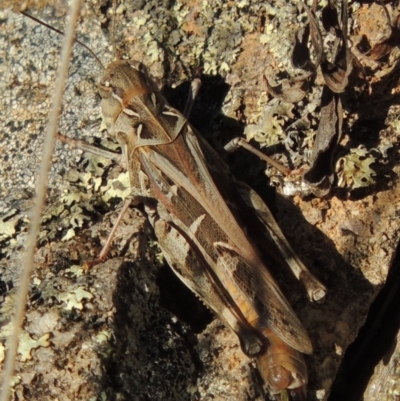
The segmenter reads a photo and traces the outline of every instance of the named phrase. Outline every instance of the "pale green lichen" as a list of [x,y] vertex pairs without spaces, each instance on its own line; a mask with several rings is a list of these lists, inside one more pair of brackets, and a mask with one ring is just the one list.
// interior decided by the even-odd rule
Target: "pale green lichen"
[[15,291],[10,291],[5,298],[1,304],[0,313],[0,339],[2,340],[7,338],[12,332],[12,323],[11,318],[14,310],[15,304],[15,298],[16,294]]
[[294,105],[281,102],[276,103],[272,102],[264,108],[263,116],[257,124],[250,124],[246,127],[245,134],[248,141],[252,139],[260,143],[261,147],[274,145],[280,142],[285,137],[285,133],[283,127],[287,120],[294,118],[292,111]]
[[[123,199],[130,194],[130,189],[128,173],[121,174],[121,176],[111,180],[105,180],[104,176],[106,169],[111,165],[112,161],[106,158],[88,153],[84,153],[81,158],[78,168],[70,168],[64,178],[71,183],[69,190],[63,194],[60,198],[50,201],[48,206],[44,212],[42,220],[43,228],[39,236],[39,242],[47,242],[59,237],[62,233],[62,241],[68,241],[76,235],[77,230],[81,229],[90,222],[92,213],[95,212],[96,205],[108,205],[113,198],[119,198]],[[103,139],[102,145],[114,151],[120,146],[108,139]],[[84,171],[80,171],[83,167]]]
[[265,91],[266,92],[261,92],[260,96],[258,97],[255,109],[248,121],[248,123],[258,123],[260,119],[264,118],[265,109],[269,102],[270,98],[267,92]]
[[362,147],[351,149],[348,154],[338,159],[336,166],[336,170],[338,178],[338,186],[354,189],[368,186],[374,183],[376,174],[376,172],[369,166],[376,162],[376,158],[369,154],[369,151]]
[[85,299],[89,300],[93,298],[93,294],[87,291],[82,287],[78,287],[78,288],[69,292],[59,294],[57,297],[59,300],[66,303],[66,305],[63,309],[69,310],[76,309],[81,310],[83,309],[83,305],[82,301]]
[[106,343],[110,341],[112,337],[112,333],[110,331],[102,330],[104,331],[100,331],[96,336],[96,341],[99,345],[100,344]]
[[0,219],[0,238],[2,239],[9,238],[15,234],[16,232],[16,226],[18,222],[18,219],[13,219],[6,221],[4,220],[6,219],[2,219],[1,221]]
[[107,158],[100,156],[88,153],[84,153],[82,159],[83,157],[83,161],[88,165],[85,168],[86,173],[92,173],[94,176],[99,177],[103,175],[106,168],[110,166],[113,162],[113,161]]
[[19,375],[14,375],[11,380],[10,387],[13,388],[17,385],[21,383],[21,376]]
[[[267,22],[265,25],[263,34],[261,34],[259,39],[261,44],[265,45],[266,44],[270,44],[272,39],[273,37],[274,39],[273,32],[277,33],[276,32],[276,27],[275,29],[274,24],[270,23]],[[276,38],[274,42],[275,43],[276,42]]]
[[78,192],[69,192],[61,196],[61,202],[67,205],[71,205],[75,203],[79,203],[80,202],[82,198],[82,194]]
[[139,28],[146,25],[146,24],[150,18],[150,16],[148,15],[140,15],[138,16],[133,18],[132,23],[136,25]]
[[162,51],[159,46],[158,42],[154,40],[150,34],[151,33],[148,33],[143,36],[143,39],[146,45],[146,53],[150,58],[150,62],[154,63],[155,62],[159,61],[161,56]]
[[84,209],[81,205],[85,198],[90,199],[89,194],[85,194],[78,192],[71,192],[62,197],[61,196],[61,201],[56,201],[48,206],[44,213],[42,220],[42,224],[46,228],[39,233],[39,241],[47,241],[56,237],[62,229],[67,229],[67,231],[61,240],[65,241],[71,238],[75,235],[75,229],[83,227],[85,221],[90,220],[90,217],[87,216]]
[[72,265],[71,267],[66,269],[65,271],[66,273],[70,273],[73,276],[78,278],[84,275],[85,273],[83,267],[79,265]]
[[119,198],[124,199],[131,194],[131,190],[129,176],[129,172],[123,172],[115,179],[107,181],[107,185],[101,188],[102,200],[107,203],[113,198]]
[[67,232],[62,238],[62,239],[60,240],[64,242],[69,240],[75,236],[75,230],[72,228],[70,228]]
[[225,16],[215,21],[214,28],[209,39],[209,47],[204,52],[203,56],[204,64],[203,68],[205,74],[209,74],[214,75],[218,73],[224,75],[230,71],[230,66],[236,62],[240,50],[241,34],[242,27],[241,24],[234,20],[232,16]]
[[51,346],[49,340],[51,336],[50,333],[46,333],[36,340],[32,338],[30,334],[26,331],[22,331],[19,341],[18,354],[22,355],[20,358],[22,362],[32,359],[31,350],[41,347],[47,347]]
[[185,17],[190,13],[189,9],[184,7],[183,3],[179,1],[176,1],[172,8],[173,11],[178,25],[182,25],[185,21]]

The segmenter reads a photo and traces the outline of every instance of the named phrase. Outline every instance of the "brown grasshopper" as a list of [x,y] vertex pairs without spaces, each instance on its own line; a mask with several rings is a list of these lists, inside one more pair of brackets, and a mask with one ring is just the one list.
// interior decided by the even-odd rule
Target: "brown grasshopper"
[[315,281],[294,254],[268,209],[259,196],[246,184],[236,181],[218,155],[188,122],[186,117],[169,105],[147,73],[143,65],[135,61],[115,61],[108,66],[99,86],[102,113],[108,133],[120,142],[128,168],[132,190],[132,204],[143,203],[166,260],[180,279],[207,304],[225,324],[238,335],[244,352],[248,355],[256,358],[261,375],[274,393],[289,389],[304,389],[307,382],[307,373],[302,353],[312,353],[311,343],[304,329],[264,264],[262,256],[249,235],[252,230],[263,238],[265,230],[269,231],[291,264],[295,265],[310,289],[311,297],[317,299],[324,295],[325,288]]
[[310,298],[316,301],[325,295],[325,288],[309,273],[287,242],[265,203],[249,186],[236,180],[220,157],[189,123],[186,115],[170,107],[140,62],[116,60],[108,66],[99,84],[102,114],[108,133],[122,145],[124,163],[128,168],[133,197],[129,202],[135,205],[142,203],[153,227],[166,260],[180,279],[208,305],[226,326],[236,333],[246,354],[256,359],[261,375],[273,393],[291,390],[304,394],[307,381],[307,370],[302,354],[311,354],[312,346],[306,332],[265,265],[263,253],[269,251],[263,249],[269,233],[296,275],[306,285]]
[[[273,392],[304,387],[307,382],[306,368],[301,353],[310,354],[312,350],[311,342],[301,324],[265,266],[261,254],[242,227],[253,227],[261,231],[263,225],[273,217],[259,196],[248,186],[235,180],[224,163],[215,152],[190,125],[182,114],[171,108],[147,74],[143,65],[133,61],[115,61],[108,66],[99,86],[102,112],[108,132],[121,143],[129,170],[134,203],[143,203],[166,259],[178,277],[212,309],[222,321],[238,335],[244,352],[250,356],[256,357],[261,374]],[[282,237],[280,230],[275,235]]]

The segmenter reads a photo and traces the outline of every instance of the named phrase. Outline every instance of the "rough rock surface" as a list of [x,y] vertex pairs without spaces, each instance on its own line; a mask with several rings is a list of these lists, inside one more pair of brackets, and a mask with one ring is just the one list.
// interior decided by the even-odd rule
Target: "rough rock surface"
[[[123,222],[108,260],[86,272],[82,265],[97,255],[117,215],[119,201],[127,194],[126,177],[108,161],[85,155],[58,144],[55,152],[48,199],[38,249],[13,391],[13,399],[42,400],[110,399],[127,400],[259,400],[267,398],[253,362],[242,354],[235,336],[209,315],[200,302],[171,277],[167,266],[163,265],[149,226],[141,212],[132,210]],[[398,68],[395,53],[382,63],[362,61],[371,73],[368,97],[353,98],[345,112],[343,148],[356,149],[360,144],[375,151],[378,173],[372,185],[355,193],[350,188],[338,189],[324,199],[276,196],[270,206],[288,239],[310,270],[326,284],[329,293],[324,303],[310,304],[302,287],[285,271],[271,269],[313,340],[314,354],[306,359],[309,370],[309,400],[326,400],[346,349],[354,341],[367,316],[370,305],[386,279],[399,238],[400,187],[394,178],[400,173],[398,147]],[[195,0],[170,3],[166,1],[124,2],[119,6],[116,36],[119,49],[135,59],[143,61],[176,107],[183,108],[190,78],[199,65],[204,69],[203,88],[193,112],[193,122],[218,150],[232,137],[243,134],[244,125],[259,125],[269,117],[270,137],[261,131],[255,139],[265,146],[284,141],[287,126],[300,116],[310,119],[304,149],[312,146],[312,135],[318,127],[320,76],[308,97],[297,105],[284,105],[272,112],[265,107],[271,100],[264,85],[263,74],[274,75],[290,69],[290,51],[297,25],[305,20],[297,15],[296,1],[262,2],[246,0],[228,3]],[[3,361],[14,289],[7,292],[5,287],[18,286],[24,240],[48,110],[51,100],[60,41],[59,35],[6,9],[0,11],[0,106],[0,179],[0,266],[2,297],[1,312],[0,357]],[[102,69],[80,47],[75,48],[59,131],[66,135],[107,145],[100,128],[99,97],[95,88]],[[85,4],[78,35],[106,64],[113,59],[110,38],[109,3],[98,0]],[[365,401],[398,399],[399,347],[380,364],[365,393]],[[382,10],[378,6],[351,2],[351,38],[366,34],[373,44],[387,27]],[[232,168],[268,195],[260,162],[240,152],[238,158],[232,157]],[[39,9],[40,18],[60,28],[64,21],[65,7]],[[390,8],[392,17],[399,11]]]

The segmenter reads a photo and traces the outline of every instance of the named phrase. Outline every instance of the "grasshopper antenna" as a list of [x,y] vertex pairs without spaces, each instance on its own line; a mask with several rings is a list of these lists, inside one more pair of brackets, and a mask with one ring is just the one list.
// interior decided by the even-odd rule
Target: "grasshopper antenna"
[[[34,21],[57,33],[64,36],[65,35],[63,31],[59,30],[56,28],[33,16],[29,14],[24,11],[20,11],[20,13]],[[105,71],[105,67],[100,60],[93,50],[85,44],[79,40],[75,38],[74,43],[78,44],[85,48],[98,63],[102,68]]]

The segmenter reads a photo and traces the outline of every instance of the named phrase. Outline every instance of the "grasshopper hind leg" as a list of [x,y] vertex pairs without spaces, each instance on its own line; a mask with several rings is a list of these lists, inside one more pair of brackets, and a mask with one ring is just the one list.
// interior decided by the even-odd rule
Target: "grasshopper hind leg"
[[279,226],[275,220],[271,212],[257,193],[249,186],[242,182],[237,182],[237,188],[242,198],[249,207],[254,210],[258,218],[265,227],[270,236],[284,257],[287,264],[295,276],[304,286],[311,301],[318,301],[324,298],[327,292],[326,287],[310,272],[297,255],[288,242]]

